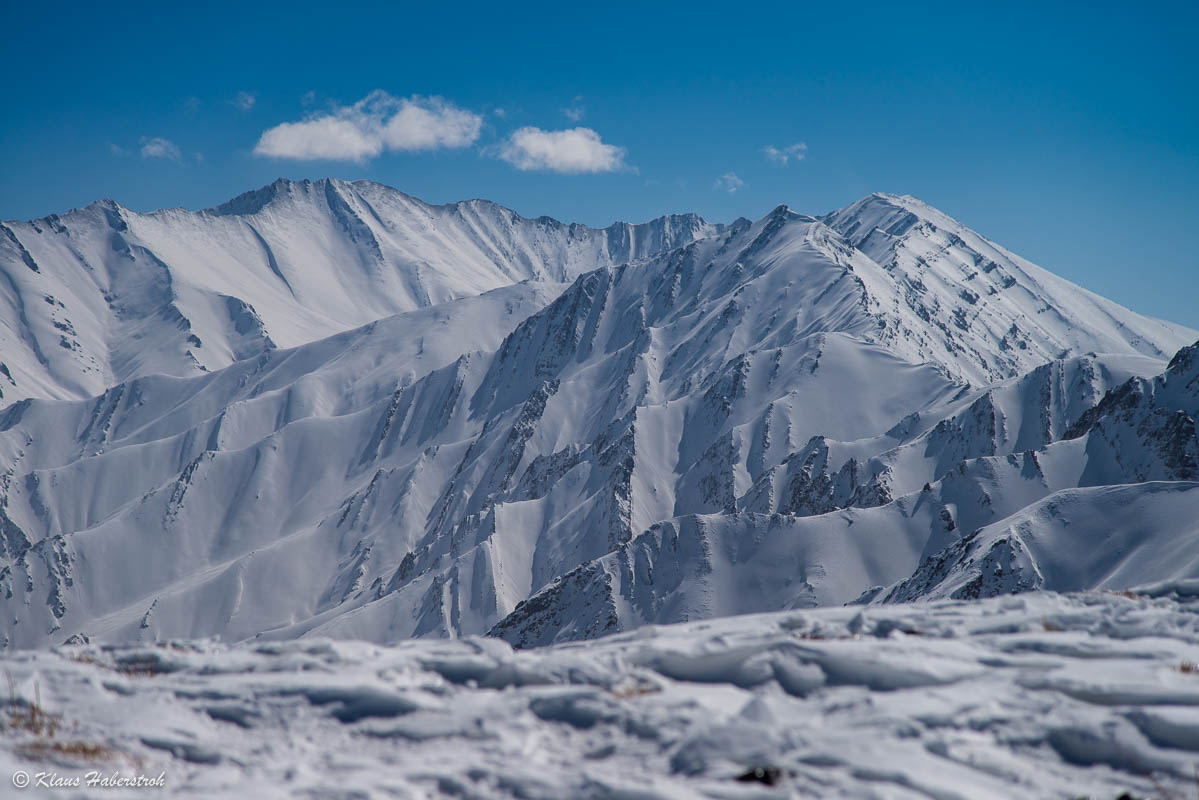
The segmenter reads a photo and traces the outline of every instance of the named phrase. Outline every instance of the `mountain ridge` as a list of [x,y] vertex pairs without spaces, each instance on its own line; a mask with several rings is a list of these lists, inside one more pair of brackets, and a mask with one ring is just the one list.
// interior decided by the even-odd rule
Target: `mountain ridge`
[[[281,237],[339,230],[337,237],[289,241],[354,243],[338,274],[348,282],[380,272],[374,247],[450,254],[472,242],[515,243],[503,261],[472,261],[495,281],[560,252],[574,258],[527,277],[289,345],[274,320],[282,307],[251,306],[228,292],[220,302],[247,353],[224,366],[182,375],[132,375],[85,399],[24,398],[0,410],[0,588],[14,612],[0,624],[5,647],[41,646],[78,632],[108,642],[205,635],[236,639],[336,635],[377,640],[502,632],[517,644],[706,615],[847,602],[908,578],[945,548],[1058,492],[1127,479],[1101,452],[1099,431],[1113,431],[1148,472],[1173,469],[1162,451],[1191,453],[1191,428],[1144,406],[1155,426],[1142,438],[1140,417],[1098,423],[1084,438],[1063,438],[1115,390],[1192,363],[1160,355],[1199,336],[1110,305],[1099,309],[1064,283],[1031,280],[1021,263],[953,221],[924,219],[880,196],[865,197],[856,227],[847,212],[816,219],[780,205],[757,221],[633,232],[628,240],[561,236],[561,224],[511,221],[488,206],[457,204],[440,217],[410,213],[407,196],[346,184],[285,183],[238,206],[254,224],[229,223],[256,256],[254,276],[282,297],[303,289]],[[152,224],[109,205],[92,208],[103,255],[135,266],[112,272],[127,283],[110,301],[121,326],[199,317],[169,269],[218,216],[167,210]],[[1141,396],[1187,405],[1189,393],[1140,391]],[[14,249],[9,269],[34,273]],[[130,562],[140,569],[112,582]],[[624,252],[646,256],[612,264]]]
[[524,218],[500,206],[464,203],[433,207],[379,183],[326,180],[315,182],[279,181],[240,197],[239,215],[170,208],[139,215],[110,200],[28,222],[5,222],[0,243],[0,312],[0,342],[8,385],[0,385],[0,406],[25,396],[86,397],[126,378],[160,372],[184,376],[218,368],[276,347],[292,347],[403,311],[471,295],[527,279],[563,282],[599,264],[633,260],[722,229],[693,215],[675,215],[636,225],[617,223],[604,229]]

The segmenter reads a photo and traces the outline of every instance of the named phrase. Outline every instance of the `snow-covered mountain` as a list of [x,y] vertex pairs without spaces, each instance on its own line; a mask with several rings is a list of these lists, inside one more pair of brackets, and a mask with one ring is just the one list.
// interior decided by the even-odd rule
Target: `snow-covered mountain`
[[1163,374],[1151,380],[1134,377],[1110,391],[1065,433],[1066,440],[1045,448],[1037,460],[1055,474],[1054,484],[1096,488],[1063,489],[1000,522],[981,528],[920,566],[917,573],[892,589],[884,598],[893,602],[925,597],[979,597],[1036,589],[1117,588],[1199,574],[1199,446],[1194,419],[1199,416],[1199,343],[1179,351]]
[[932,207],[910,196],[874,194],[822,218],[851,245],[883,267],[894,282],[892,305],[905,306],[926,325],[901,331],[902,338],[917,340],[932,352],[947,351],[955,371],[968,378],[990,382],[1025,372],[1050,360],[1088,352],[1111,353],[1136,352],[1165,360],[1193,337],[1175,325],[1129,313],[1126,309],[1066,281],[995,244]]
[[1120,377],[1149,365],[1136,357],[1087,357],[1049,364],[1028,374],[908,419],[884,436],[843,443],[817,437],[764,475],[741,500],[738,513],[689,515],[661,522],[620,549],[573,570],[521,605],[491,632],[523,646],[594,636],[639,626],[777,609],[876,601],[896,602],[936,597],[977,598],[1030,590],[1118,589],[1199,576],[1199,484],[1196,479],[1199,344],[1180,351],[1160,377]]
[[[0,641],[17,648],[58,642],[75,633],[111,642],[215,635],[231,639],[324,635],[377,640],[493,633],[521,646],[567,640],[659,622],[884,598],[973,535],[1078,488],[1165,478],[1179,497],[1191,496],[1196,398],[1181,375],[1197,332],[1136,315],[1047,274],[917,201],[878,194],[821,219],[779,207],[760,220],[715,227],[688,215],[600,231],[519,217],[486,203],[430,207],[382,186],[331,182],[275,185],[209,212],[133,215],[101,204],[74,214],[105,218],[92,242],[136,241],[163,264],[189,263],[195,293],[244,298],[274,342],[210,364],[143,374],[156,359],[176,359],[163,336],[115,339],[141,354],[129,377],[86,399],[43,385],[54,401],[30,396],[0,411]],[[1153,559],[1168,549],[1163,538],[1117,581],[1094,570],[1074,588],[1194,576],[1196,564]],[[131,244],[115,307],[156,270]],[[52,260],[25,239],[88,239],[39,224],[41,235],[10,225],[35,265]],[[114,314],[105,325],[148,325],[150,301],[138,315]],[[231,242],[258,242],[253,261],[234,262]],[[1100,441],[1117,442],[1119,459],[1103,453]]]
[[601,230],[560,223],[549,218],[529,219],[482,199],[433,207],[391,188],[366,181],[280,181],[200,213],[175,208],[140,215],[108,199],[62,215],[0,225],[0,405],[31,396],[76,399],[93,396],[124,380],[157,373],[187,377],[280,347],[294,347],[401,312],[474,295],[524,280],[566,281],[594,268],[653,256],[722,230],[693,215],[671,215],[638,226],[619,222]]

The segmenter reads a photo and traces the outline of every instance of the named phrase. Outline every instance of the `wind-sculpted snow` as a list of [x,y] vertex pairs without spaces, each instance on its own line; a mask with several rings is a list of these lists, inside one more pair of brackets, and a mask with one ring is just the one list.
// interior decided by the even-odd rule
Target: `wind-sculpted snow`
[[7,222],[0,226],[0,406],[25,397],[82,398],[97,394],[118,382],[155,373],[189,376],[281,347],[293,347],[389,316],[528,280],[563,282],[596,268],[657,255],[724,229],[692,215],[671,215],[640,225],[618,223],[600,230],[544,218],[527,219],[485,200],[433,207],[393,189],[365,181],[351,183],[330,179],[313,183],[282,180],[208,211],[164,210],[140,215],[109,200],[31,222]]
[[[521,646],[580,638],[647,624],[874,599],[958,549],[977,530],[999,524],[1065,490],[1154,479],[1192,480],[1195,406],[1189,350],[1167,365],[1155,355],[1183,333],[1110,306],[1128,337],[1072,316],[1068,342],[1046,323],[1028,328],[1010,352],[982,326],[967,339],[939,324],[946,315],[911,301],[912,276],[837,213],[826,222],[779,207],[760,220],[713,227],[688,217],[598,231],[519,217],[482,201],[432,208],[381,186],[332,182],[279,183],[209,212],[133,215],[108,203],[73,213],[102,217],[110,250],[118,235],[133,262],[112,301],[120,319],[143,327],[148,309],[182,296],[174,269],[191,246],[204,254],[213,302],[228,324],[231,365],[189,376],[146,375],[108,385],[94,398],[66,401],[27,398],[0,410],[0,599],[0,643],[9,648],[44,646],[79,634],[103,643],[214,636],[230,640],[324,636],[382,641],[495,633]],[[401,302],[422,307],[291,348],[270,307],[243,299],[254,275],[292,297],[316,297],[316,273],[301,253],[340,269],[327,303],[375,318],[395,296],[379,288],[428,268],[454,285]],[[265,261],[235,279],[202,244],[211,226],[251,239]],[[999,287],[972,303],[990,320],[1033,320],[1038,307]],[[145,327],[144,346],[128,348],[129,364],[161,357],[164,338]],[[962,228],[953,253],[1003,254]],[[950,227],[942,216],[916,209],[930,221],[911,226],[934,240]],[[863,224],[881,224],[877,209],[900,201],[874,199],[858,210]],[[16,260],[29,277],[48,273],[50,261],[29,244],[38,271]],[[1070,589],[1115,585],[1095,571]],[[1189,561],[1159,576],[1188,578]],[[1161,543],[1146,532],[1146,555]]]
[[[79,790],[82,795],[243,797],[558,798],[574,797],[709,798],[815,797],[981,799],[1190,797],[1199,750],[1199,677],[1193,665],[1199,642],[1199,609],[1194,582],[1159,586],[1140,596],[1096,592],[898,606],[790,611],[643,630],[583,644],[517,652],[496,639],[406,642],[391,647],[323,640],[226,646],[198,640],[112,648],[82,644],[0,658],[13,683],[2,710],[9,724],[0,730],[0,770],[6,783],[18,769],[33,779],[85,779],[88,770],[124,778],[163,776],[164,790]],[[37,798],[72,794],[35,786],[21,793]]]

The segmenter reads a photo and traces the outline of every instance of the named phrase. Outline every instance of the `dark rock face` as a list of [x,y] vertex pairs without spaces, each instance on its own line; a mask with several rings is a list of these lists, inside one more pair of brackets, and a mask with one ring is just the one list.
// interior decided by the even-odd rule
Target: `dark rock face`
[[1071,439],[1088,436],[1088,452],[1104,452],[1119,464],[1129,481],[1199,479],[1199,442],[1195,420],[1199,415],[1199,342],[1179,351],[1171,360],[1166,371],[1155,379],[1133,378],[1107,393],[1100,402],[1086,412],[1066,432],[1064,438]]

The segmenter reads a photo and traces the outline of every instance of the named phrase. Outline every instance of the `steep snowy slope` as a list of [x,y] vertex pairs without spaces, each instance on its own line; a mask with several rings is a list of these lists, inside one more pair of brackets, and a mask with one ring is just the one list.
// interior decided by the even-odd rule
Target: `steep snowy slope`
[[[655,525],[617,550],[564,575],[520,605],[491,631],[517,646],[534,646],[626,630],[650,623],[669,623],[734,614],[865,600],[987,596],[1036,589],[1124,588],[1162,580],[1199,577],[1199,559],[1192,551],[1199,532],[1199,486],[1193,482],[1194,454],[1199,448],[1193,421],[1199,413],[1198,345],[1180,351],[1162,377],[1127,379],[1084,412],[1077,402],[1117,376],[1105,360],[1126,369],[1147,366],[1127,358],[1060,361],[965,400],[966,409],[942,419],[909,442],[860,463],[850,457],[840,469],[829,469],[831,453],[877,448],[888,436],[843,444],[818,438],[763,476],[738,504],[745,508],[774,501],[773,512],[686,516]],[[1043,446],[1018,452],[1011,445],[1035,434]],[[929,425],[941,412],[929,413],[898,426]],[[1071,408],[1081,421],[1067,427],[1060,413]],[[1047,386],[1071,387],[1058,401]]]
[[503,207],[479,200],[434,207],[380,184],[329,179],[312,183],[281,180],[209,211],[164,210],[141,215],[107,200],[67,213],[33,221],[0,223],[0,407],[23,397],[79,398],[94,395],[125,379],[157,373],[186,377],[279,347],[293,347],[394,314],[528,280],[565,281],[594,268],[655,255],[722,230],[692,215],[672,215],[640,225],[618,223],[602,230],[564,224],[548,218],[526,219]]
[[851,506],[878,506],[942,477],[964,460],[1018,454],[1041,448],[1064,437],[1107,392],[1135,376],[1150,377],[1160,372],[1163,362],[1143,356],[1089,355],[1049,362],[1024,375],[955,397],[949,404],[913,413],[884,435],[847,442],[821,436],[808,442],[776,467],[765,472],[737,504],[740,509],[762,513],[817,514]]
[[1173,482],[1151,483],[1060,491],[998,523],[987,526],[924,562],[916,573],[881,596],[888,602],[935,598],[973,599],[1050,588],[1060,592],[1084,589],[1119,589],[1199,576],[1199,483]]
[[1199,342],[1178,352],[1163,374],[1150,380],[1135,377],[1105,395],[1102,401],[1078,420],[1065,435],[1068,439],[1086,435],[1088,464],[1083,480],[1088,483],[1157,480],[1199,480],[1199,437],[1196,430],[1196,420],[1199,416]]
[[[452,373],[462,351],[494,347],[511,328],[559,293],[561,285],[528,282],[394,317],[292,350],[279,350],[191,380],[156,375],[121,384],[95,400],[66,402],[23,400],[0,413],[0,559],[0,593],[13,613],[7,623],[16,627],[25,614],[37,622],[20,628],[27,639],[54,627],[72,598],[99,604],[140,598],[146,589],[179,578],[202,577],[224,550],[245,554],[241,537],[255,535],[259,541],[321,520],[305,502],[313,482],[368,482],[378,440],[387,434],[392,413],[405,388],[424,381],[440,387],[437,376]],[[278,454],[278,431],[295,430],[301,455]],[[327,475],[331,457],[357,445],[364,449],[346,455],[349,475]],[[362,440],[339,436],[339,428],[358,424]],[[129,564],[138,565],[132,580],[111,581],[111,574],[124,574]],[[439,397],[432,393],[422,413],[437,412]],[[89,564],[86,574],[73,567],[77,556]],[[338,570],[336,562],[318,564],[313,568]],[[378,406],[379,417],[357,413]],[[268,594],[277,590],[266,584],[258,588]],[[262,499],[262,483],[272,490]]]
[[980,530],[922,564],[917,573],[888,592],[885,599],[899,601],[928,597],[979,597],[1047,587],[1062,591],[1085,587],[1113,588],[1199,575],[1199,557],[1194,549],[1199,532],[1199,487],[1194,482],[1198,476],[1199,441],[1194,420],[1199,416],[1199,348],[1197,344],[1179,351],[1163,374],[1151,380],[1132,378],[1110,392],[1065,433],[1069,440],[1047,447],[1037,460],[1041,474],[1055,474],[1047,483],[1099,488],[1060,491],[1006,519]]
[[1133,352],[1164,359],[1196,338],[1195,332],[1172,324],[1134,314],[1114,303],[1082,289],[1009,252],[932,207],[910,196],[874,194],[822,218],[852,245],[884,267],[898,289],[892,303],[912,311],[931,326],[926,335],[949,351],[959,362],[962,376],[986,382],[1012,377],[1050,360],[1087,352],[1112,353]]

